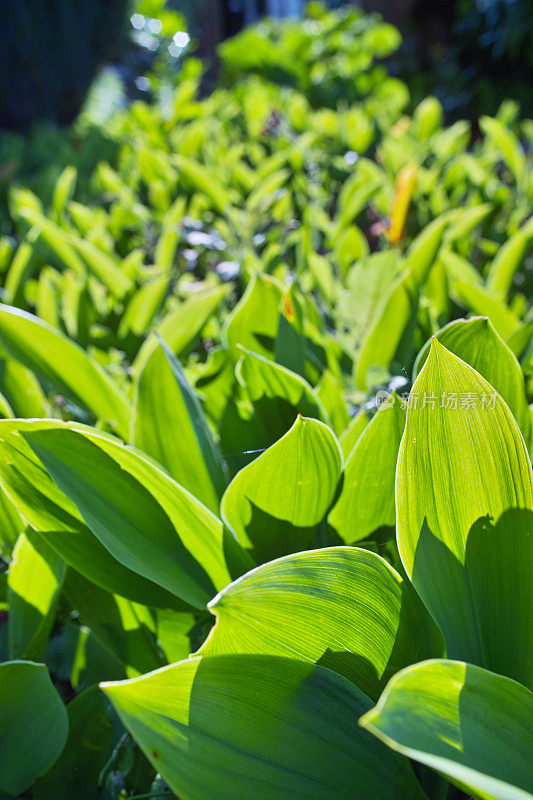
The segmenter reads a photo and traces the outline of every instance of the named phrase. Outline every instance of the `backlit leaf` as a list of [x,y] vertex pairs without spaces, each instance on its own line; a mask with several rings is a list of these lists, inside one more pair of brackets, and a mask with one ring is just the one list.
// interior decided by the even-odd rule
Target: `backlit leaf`
[[531,686],[533,682],[533,584],[529,576],[533,555],[533,482],[531,466],[522,435],[507,405],[483,377],[434,339],[430,353],[411,393],[419,401],[410,405],[398,460],[396,487],[398,545],[403,564],[415,587],[445,636],[448,657],[467,661],[508,676]]
[[363,717],[360,724],[395,750],[439,771],[467,792],[485,800],[526,800],[533,795],[533,778],[531,767],[533,756],[533,734],[530,723],[533,713],[533,695],[523,686],[510,679],[472,665],[454,661],[428,661],[405,669],[392,678],[377,706]]

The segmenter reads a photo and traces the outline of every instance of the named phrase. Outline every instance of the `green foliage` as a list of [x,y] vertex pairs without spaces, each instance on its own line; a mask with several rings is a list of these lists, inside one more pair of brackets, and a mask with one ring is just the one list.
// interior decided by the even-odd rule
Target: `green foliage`
[[[499,116],[481,121],[483,135],[473,144],[466,122],[443,128],[440,105],[430,97],[409,116],[403,114],[405,94],[374,61],[398,38],[390,29],[353,11],[339,16],[314,8],[309,26],[253,29],[227,45],[222,56],[236,83],[199,99],[199,64],[188,60],[166,105],[134,103],[99,127],[115,151],[85,175],[68,162],[49,193],[12,186],[8,234],[0,240],[3,301],[0,316],[0,791],[11,798],[121,800],[134,796],[259,800],[303,798],[509,798],[531,798],[529,720],[533,677],[532,608],[533,479],[532,475],[533,325],[531,294],[531,125]],[[279,68],[307,67],[290,81],[263,68],[280,47],[291,55]],[[317,66],[326,52],[330,82],[322,86]]]

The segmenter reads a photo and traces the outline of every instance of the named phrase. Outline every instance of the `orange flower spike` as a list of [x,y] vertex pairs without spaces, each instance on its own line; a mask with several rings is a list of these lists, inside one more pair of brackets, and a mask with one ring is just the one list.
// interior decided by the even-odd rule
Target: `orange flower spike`
[[283,313],[286,318],[289,322],[294,322],[296,317],[293,302],[289,291],[285,295],[283,302]]
[[398,138],[402,136],[408,129],[410,124],[410,121],[409,117],[404,116],[395,123],[390,130],[390,133],[393,137]]
[[391,244],[395,244],[401,241],[405,233],[405,224],[408,211],[412,199],[417,177],[417,165],[412,162],[403,167],[398,174],[395,185],[395,193],[390,216],[390,224],[387,237]]

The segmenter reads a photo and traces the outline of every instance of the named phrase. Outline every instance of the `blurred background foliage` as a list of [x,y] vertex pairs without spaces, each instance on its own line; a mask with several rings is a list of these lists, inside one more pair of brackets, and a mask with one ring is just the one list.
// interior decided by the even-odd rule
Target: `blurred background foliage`
[[[183,65],[194,72],[196,58],[202,61],[200,93],[206,96],[217,84],[231,89],[239,78],[255,74],[282,87],[291,87],[302,93],[326,125],[327,109],[340,110],[361,102],[370,116],[379,116],[385,107],[410,113],[429,93],[440,99],[446,124],[463,117],[472,122],[475,138],[479,114],[495,115],[505,98],[518,101],[510,116],[533,117],[530,80],[533,64],[533,0],[403,0],[362,0],[363,13],[357,6],[329,1],[339,12],[327,15],[319,2],[308,3],[305,19],[280,20],[264,14],[303,11],[303,0],[91,0],[74,4],[65,0],[3,0],[0,9],[0,232],[10,233],[6,195],[13,182],[28,186],[48,203],[61,170],[69,163],[78,169],[77,193],[82,202],[98,161],[112,160],[118,144],[103,126],[113,113],[139,99],[169,108],[177,85],[184,82]],[[385,23],[377,25],[378,16],[367,12],[380,12]]]

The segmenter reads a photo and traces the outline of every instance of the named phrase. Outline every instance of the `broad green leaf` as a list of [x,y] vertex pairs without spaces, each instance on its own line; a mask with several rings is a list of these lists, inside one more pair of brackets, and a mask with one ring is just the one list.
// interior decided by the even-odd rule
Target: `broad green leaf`
[[[468,320],[457,320],[448,324],[434,335],[449,350],[471,366],[492,385],[506,402],[518,423],[526,442],[529,441],[531,425],[523,372],[515,356],[498,334],[488,318],[475,317]],[[426,360],[429,353],[431,342],[429,341],[421,350],[415,362],[414,375],[418,374]]]
[[253,421],[258,435],[263,437],[263,444],[269,444],[285,433],[292,424],[297,413],[329,423],[326,412],[320,399],[307,381],[284,367],[258,355],[247,351],[242,351],[242,357],[237,366],[236,372],[237,378],[249,397],[253,405],[254,415]]
[[316,391],[331,421],[333,431],[338,436],[344,432],[350,423],[350,419],[344,393],[340,383],[328,369],[323,374],[319,385]]
[[426,226],[413,242],[405,258],[402,274],[392,286],[380,307],[375,320],[363,339],[357,361],[355,373],[356,385],[361,389],[367,388],[368,373],[373,366],[388,368],[397,352],[407,328],[417,310],[420,290],[426,280],[438,253],[448,221],[448,215],[442,215]]
[[38,230],[41,237],[62,262],[67,267],[71,269],[77,274],[81,276],[86,275],[86,268],[84,263],[77,253],[75,249],[64,234],[63,230],[51,220],[45,217],[39,209],[28,206],[19,207],[17,211],[17,216],[19,216]]
[[194,615],[186,612],[179,612],[169,609],[157,609],[156,614],[156,628],[159,645],[167,663],[172,663],[186,659],[194,648],[191,642],[191,634],[196,624]]
[[50,415],[50,408],[42,389],[33,372],[17,361],[6,356],[1,358],[0,365],[0,386],[3,394],[8,398],[16,416],[30,418],[45,417]]
[[304,332],[303,306],[293,287],[290,287],[283,297],[279,318],[278,328],[274,345],[274,360],[278,364],[301,376],[305,375],[305,355],[306,344]]
[[440,772],[468,793],[485,800],[528,800],[533,794],[533,733],[531,727],[533,712],[533,695],[523,686],[508,678],[463,662],[434,660],[409,667],[393,677],[376,706],[359,721],[361,725],[395,750]]
[[239,347],[243,348],[271,359],[278,330],[280,305],[282,297],[282,292],[277,282],[267,276],[255,274],[251,280],[243,296],[227,319],[223,331],[223,338],[236,358],[240,355]]
[[178,601],[173,595],[143,576],[131,570],[115,559],[83,522],[74,504],[57,487],[21,433],[30,430],[65,425],[54,421],[28,422],[19,420],[13,421],[0,422],[0,482],[9,500],[28,525],[40,533],[56,552],[70,565],[88,579],[107,590],[154,607],[174,607]]
[[533,339],[533,318],[516,328],[506,341],[507,346],[510,348],[514,355],[518,358],[522,357],[528,346]]
[[51,681],[45,665],[24,661],[13,661],[0,664],[0,791],[17,796],[30,787],[37,777],[46,773],[60,755],[67,739],[68,724],[67,715],[62,702]]
[[450,221],[450,214],[442,214],[426,226],[415,238],[410,245],[405,257],[404,270],[414,286],[421,286],[425,281],[439,251],[445,233]]
[[12,550],[20,534],[24,531],[25,525],[21,517],[13,503],[4,491],[0,489],[0,553],[7,554]]
[[339,438],[341,448],[346,462],[349,455],[365,428],[370,421],[365,409],[362,409],[354,416],[346,429]]
[[317,526],[322,522],[334,498],[342,471],[343,459],[337,440],[329,428],[321,422],[299,416],[293,426],[282,438],[236,475],[222,498],[221,511],[224,520],[240,542],[251,554],[255,562],[261,563],[291,552],[308,548],[315,540]]
[[7,399],[4,395],[0,393],[0,418],[14,418],[15,414],[10,404]]
[[[154,329],[178,357],[191,345],[209,318],[220,305],[227,294],[227,287],[219,286],[194,295],[168,312]],[[136,357],[132,368],[134,375],[138,375],[146,363],[152,352],[157,348],[158,341],[154,336],[149,336],[142,345]]]
[[38,780],[32,790],[32,800],[71,800],[78,796],[81,788],[87,797],[97,797],[100,774],[110,758],[123,732],[122,726],[110,702],[98,688],[95,686],[87,689],[73,699],[67,706],[69,733],[63,752],[50,771],[42,778]]
[[220,499],[226,485],[224,470],[219,450],[214,442],[201,405],[178,360],[162,341],[148,359],[137,379],[132,418],[132,443],[159,462],[174,479],[214,512],[218,514]]
[[383,302],[383,298],[398,275],[401,264],[398,252],[391,250],[372,254],[356,262],[351,268],[347,276],[346,289],[340,293],[336,317],[337,330],[340,342],[349,352],[357,350],[370,327]]
[[106,372],[77,345],[62,334],[29,313],[8,306],[0,305],[0,342],[10,355],[61,391],[78,400],[98,417],[106,420],[116,428],[118,434],[126,438],[128,434],[130,414],[128,400]]
[[61,326],[59,311],[62,281],[62,277],[58,271],[51,267],[44,267],[40,272],[35,303],[36,316],[51,326],[57,329]]
[[347,545],[364,539],[383,526],[393,527],[396,522],[394,488],[398,451],[405,424],[405,412],[399,397],[394,393],[385,399],[373,419],[365,428],[358,439],[346,462],[342,487],[339,497],[328,517],[328,521]]
[[[80,692],[105,680],[121,680],[139,673],[134,671],[128,672],[124,665],[114,653],[104,645],[88,626],[65,622],[60,635],[64,641],[63,645],[65,654],[65,678],[69,680],[76,692]],[[47,657],[50,658],[50,650],[58,639],[51,641]],[[67,673],[70,666],[70,674]]]
[[70,571],[65,581],[64,592],[72,608],[77,612],[80,622],[89,628],[100,644],[116,657],[123,669],[120,677],[133,677],[161,666],[164,662],[158,650],[154,619],[149,609],[145,606],[104,590],[91,583],[77,573]]
[[531,217],[519,230],[504,243],[490,265],[487,278],[487,288],[496,298],[505,302],[512,283],[513,278],[521,263],[530,243],[533,238],[533,217]]
[[114,704],[122,720],[157,770],[178,796],[203,800],[322,800],[352,800],[355,796],[371,797],[375,800],[420,800],[424,796],[406,760],[376,742],[367,732],[357,728],[356,719],[372,705],[370,699],[346,679],[325,668],[286,658],[256,655],[227,655],[208,658],[193,658],[131,681],[101,684],[102,688]]
[[119,328],[119,336],[126,337],[130,332],[137,336],[142,336],[147,332],[164,299],[169,286],[169,278],[166,274],[145,282],[132,296],[121,318]]
[[528,454],[519,428],[507,405],[483,377],[434,339],[428,359],[414,384],[398,460],[396,486],[398,548],[407,574],[445,636],[448,657],[469,661],[532,686],[533,680],[533,585],[529,575],[533,556],[533,479]]
[[205,363],[200,364],[194,382],[196,395],[200,398],[207,415],[218,425],[229,400],[232,396],[236,380],[234,362],[227,350],[220,348],[212,348]]
[[178,196],[170,208],[164,215],[162,221],[161,232],[156,245],[154,255],[154,264],[161,270],[166,273],[170,273],[173,267],[177,246],[180,236],[180,224],[184,214],[186,206],[186,198],[182,196]]
[[452,297],[455,301],[478,315],[487,316],[500,336],[505,340],[512,336],[519,326],[521,322],[513,311],[481,285],[459,279],[452,281],[451,290]]
[[104,285],[114,297],[120,300],[132,289],[132,282],[121,269],[118,261],[114,259],[93,243],[73,234],[66,237],[63,231],[63,237],[68,239],[82,256],[89,269]]
[[19,306],[24,303],[23,294],[25,283],[32,278],[38,267],[38,261],[33,255],[33,246],[28,242],[25,241],[20,244],[14,256],[6,276],[4,284],[4,298],[8,304]]
[[344,276],[348,273],[353,264],[368,255],[369,251],[368,242],[362,231],[355,225],[351,225],[340,231],[335,237],[333,242],[334,256],[340,267],[341,274]]
[[[372,698],[377,698],[388,680],[397,670],[418,660],[442,653],[442,640],[409,584],[377,554],[356,548],[333,547],[287,556],[259,567],[223,589],[209,604],[209,609],[216,617],[216,624],[198,654],[205,656],[233,653],[262,653],[296,658],[317,663],[345,676]],[[433,630],[433,637],[428,640],[424,633]]]
[[494,207],[491,203],[486,203],[463,209],[464,208],[454,209],[454,215],[451,217],[449,225],[445,235],[445,242],[449,245],[466,236],[490,214]]
[[452,289],[452,297],[453,295],[453,288],[456,280],[466,285],[471,284],[475,287],[483,287],[482,277],[476,268],[467,259],[448,249],[443,247],[439,256],[439,260],[445,266],[448,279]]
[[60,425],[36,425],[22,432],[24,437],[43,464],[56,484],[73,502],[87,526],[119,562],[195,607],[203,607],[214,593],[232,580],[226,561],[226,551],[238,558],[241,553],[237,543],[224,535],[222,523],[196,499],[174,481],[161,468],[138,451],[126,447],[112,438],[91,430]]
[[19,211],[20,216],[37,229],[42,237],[67,267],[73,269],[76,274],[83,276],[86,272],[85,264],[109,290],[111,294],[120,299],[131,289],[131,282],[111,257],[90,241],[85,240],[73,233],[68,233],[37,210],[29,207],[25,207]]
[[52,200],[52,206],[56,219],[61,217],[68,202],[74,193],[77,179],[77,171],[74,166],[68,165],[63,169],[56,182],[54,189]]
[[343,184],[339,192],[335,234],[339,232],[358,216],[370,198],[377,190],[382,180],[382,175],[376,163],[366,158],[361,158],[358,162],[355,170]]
[[298,414],[328,422],[327,414],[322,403],[307,381],[289,370],[261,356],[246,351],[235,369],[238,383],[234,392],[235,399],[228,400],[220,422],[221,448],[232,474],[250,463],[256,456],[283,436],[293,424]]
[[227,214],[230,208],[227,188],[219,180],[215,172],[195,160],[183,155],[174,154],[172,157],[172,163],[178,167],[181,176],[185,177],[187,182],[206,196],[210,201],[214,209],[221,214]]
[[527,168],[526,157],[519,141],[509,129],[498,119],[486,116],[482,116],[479,121],[480,128],[484,134],[493,144],[497,150],[501,153],[506,164],[511,171],[517,184],[521,185],[527,172]]
[[9,634],[9,648],[10,658],[41,658],[53,623],[55,610],[66,572],[65,562],[52,549],[46,542],[28,531],[20,535],[14,548],[8,574]]

